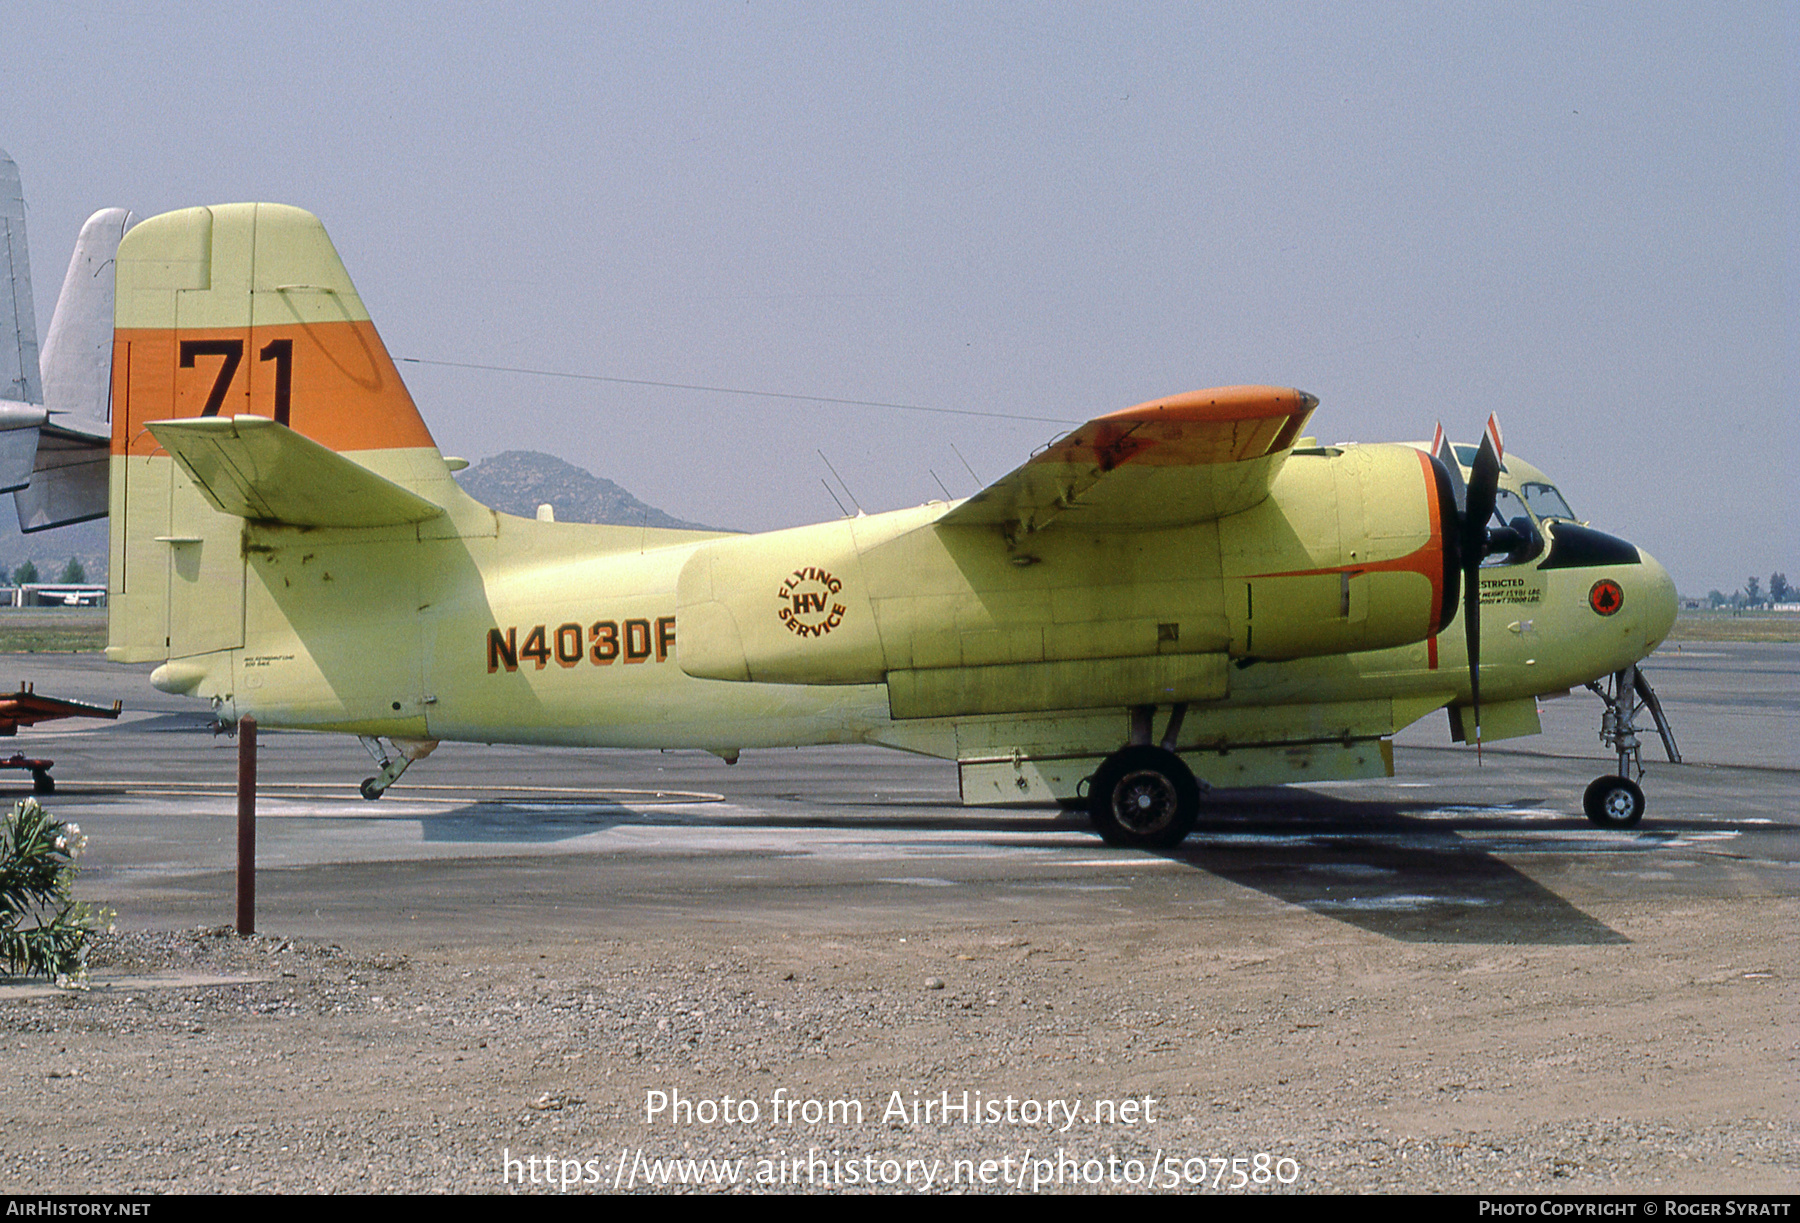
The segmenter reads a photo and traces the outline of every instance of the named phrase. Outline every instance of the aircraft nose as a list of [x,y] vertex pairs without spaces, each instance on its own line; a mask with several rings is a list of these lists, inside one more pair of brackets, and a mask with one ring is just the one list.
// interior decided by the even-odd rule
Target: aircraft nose
[[1635,592],[1640,610],[1640,620],[1645,636],[1647,654],[1663,641],[1671,630],[1677,616],[1678,602],[1675,586],[1667,570],[1649,554],[1640,549],[1641,567],[1635,584],[1640,588]]

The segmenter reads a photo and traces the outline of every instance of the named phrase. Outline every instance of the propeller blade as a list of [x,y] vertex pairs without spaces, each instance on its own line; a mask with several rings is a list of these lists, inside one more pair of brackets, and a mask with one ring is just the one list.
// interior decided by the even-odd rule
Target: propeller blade
[[1487,525],[1495,509],[1503,447],[1497,416],[1490,415],[1482,442],[1471,466],[1467,492],[1467,501],[1461,524],[1461,556],[1464,569],[1465,627],[1476,743],[1480,743],[1479,667],[1480,663],[1480,607],[1479,568],[1487,553]]
[[1473,710],[1474,740],[1479,750],[1481,735],[1479,682],[1480,648],[1480,614],[1479,557],[1464,567],[1464,616],[1466,647],[1468,656]]
[[1450,485],[1459,519],[1467,512],[1467,489],[1463,478],[1460,464],[1440,422],[1436,426],[1430,454],[1439,460],[1449,477]]
[[1471,467],[1463,523],[1463,542],[1465,549],[1465,563],[1478,565],[1486,553],[1486,536],[1488,521],[1492,517],[1497,499],[1499,475],[1502,455],[1497,422],[1491,415],[1488,426]]

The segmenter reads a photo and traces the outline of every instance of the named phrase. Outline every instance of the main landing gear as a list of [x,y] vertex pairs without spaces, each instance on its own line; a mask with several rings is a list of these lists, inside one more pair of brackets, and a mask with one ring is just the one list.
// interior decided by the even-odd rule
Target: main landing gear
[[1618,771],[1595,779],[1586,789],[1583,800],[1584,811],[1591,822],[1604,827],[1628,828],[1639,823],[1645,808],[1645,798],[1637,779],[1642,778],[1641,747],[1635,717],[1648,711],[1671,763],[1680,763],[1681,757],[1657,696],[1645,676],[1634,664],[1611,675],[1604,688],[1598,680],[1587,685],[1605,704],[1599,736],[1607,748],[1617,753]]
[[1132,742],[1105,759],[1088,782],[1089,813],[1096,829],[1109,845],[1139,848],[1172,848],[1186,838],[1196,824],[1203,785],[1173,750],[1185,712],[1185,705],[1176,705],[1160,745],[1149,743],[1154,707],[1140,707],[1132,709]]

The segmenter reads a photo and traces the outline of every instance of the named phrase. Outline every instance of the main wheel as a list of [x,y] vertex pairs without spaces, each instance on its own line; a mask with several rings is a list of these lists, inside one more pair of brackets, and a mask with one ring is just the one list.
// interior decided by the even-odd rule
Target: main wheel
[[1108,757],[1089,781],[1090,816],[1099,834],[1111,845],[1141,848],[1168,848],[1177,845],[1192,831],[1198,815],[1200,786],[1187,766],[1173,753],[1154,746],[1130,746]]
[[365,800],[374,801],[379,800],[384,792],[382,788],[377,787],[378,778],[372,777],[366,779],[361,783],[359,788],[361,795]]
[[1590,821],[1600,826],[1622,828],[1632,827],[1640,821],[1645,808],[1645,798],[1640,787],[1631,779],[1615,775],[1604,775],[1594,780],[1586,789],[1583,800],[1584,810]]

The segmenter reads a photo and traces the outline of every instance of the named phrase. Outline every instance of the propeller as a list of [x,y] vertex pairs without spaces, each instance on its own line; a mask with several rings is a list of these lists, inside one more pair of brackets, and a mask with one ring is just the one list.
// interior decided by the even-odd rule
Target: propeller
[[1466,485],[1455,453],[1439,423],[1433,439],[1432,452],[1448,473],[1457,511],[1457,554],[1463,574],[1464,620],[1471,687],[1475,742],[1479,753],[1481,739],[1479,671],[1480,657],[1480,608],[1479,567],[1487,555],[1500,549],[1492,546],[1487,525],[1495,509],[1501,463],[1504,453],[1500,427],[1496,415],[1490,415]]

